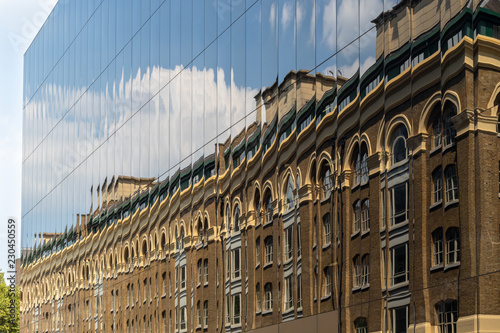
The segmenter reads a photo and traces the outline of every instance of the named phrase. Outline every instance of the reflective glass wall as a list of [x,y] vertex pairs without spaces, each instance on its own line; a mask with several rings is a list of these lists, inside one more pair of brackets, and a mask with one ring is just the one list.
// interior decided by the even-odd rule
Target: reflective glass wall
[[[78,231],[97,215],[113,215],[118,206],[134,193],[153,189],[163,183],[171,192],[188,187],[205,177],[223,172],[218,157],[240,161],[256,152],[255,140],[266,149],[278,134],[265,137],[265,133],[278,131],[278,124],[285,115],[296,112],[313,99],[319,105],[326,92],[334,95],[339,111],[362,90],[367,91],[383,78],[383,73],[373,78],[374,66],[383,56],[383,45],[379,45],[375,19],[396,5],[396,0],[361,1],[357,0],[280,0],[268,1],[236,0],[200,1],[123,0],[87,1],[65,0],[58,3],[25,55],[23,171],[23,248],[30,249],[45,242],[42,233],[53,233],[50,240],[66,234],[64,243],[74,241],[68,234]],[[315,90],[299,92],[295,87],[287,97],[290,102],[278,105],[279,86],[287,81],[287,74],[300,72],[313,74],[319,82]],[[129,193],[111,194],[110,188],[128,177],[135,179],[136,186]],[[326,110],[317,110],[316,122],[324,116]],[[330,101],[327,113],[336,108]],[[364,79],[369,76],[374,80],[367,85]],[[231,146],[236,152],[220,151]]]

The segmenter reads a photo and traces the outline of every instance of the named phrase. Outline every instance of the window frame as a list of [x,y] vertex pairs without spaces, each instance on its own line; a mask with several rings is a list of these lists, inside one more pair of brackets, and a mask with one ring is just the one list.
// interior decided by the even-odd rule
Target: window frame
[[446,202],[449,203],[458,200],[459,196],[458,195],[458,182],[456,166],[453,164],[449,164],[445,169],[446,191]]
[[[391,264],[390,273],[391,271],[390,278],[390,283],[391,287],[396,286],[400,284],[407,283],[409,280],[409,262],[408,243],[404,243],[393,247],[390,250]],[[405,261],[404,266],[405,270],[397,273],[395,272],[396,266],[396,251],[401,249],[404,248],[405,256]],[[403,280],[397,282],[394,280],[403,277]]]
[[456,264],[460,264],[460,233],[459,228],[455,227],[450,227],[446,232],[446,265]]
[[432,260],[433,266],[439,266],[444,264],[444,251],[443,234],[443,230],[440,226],[432,232],[432,252],[433,250]]
[[273,237],[271,236],[269,236],[265,238],[265,265],[272,264],[273,262]]

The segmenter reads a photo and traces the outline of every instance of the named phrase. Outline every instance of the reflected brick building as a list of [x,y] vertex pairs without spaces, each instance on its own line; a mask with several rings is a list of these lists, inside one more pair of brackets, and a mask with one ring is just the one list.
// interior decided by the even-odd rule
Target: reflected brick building
[[36,240],[22,258],[21,332],[253,332],[302,331],[331,332],[494,332],[500,321],[498,286],[500,279],[500,213],[500,151],[498,103],[500,99],[500,1],[448,1],[402,1],[373,20],[376,43],[372,65],[362,69],[363,39],[359,37],[358,68],[352,73],[340,73],[342,51],[338,51],[335,71],[293,70],[254,94],[256,117],[245,117],[245,126],[205,148],[205,154],[164,177],[116,176],[93,182],[88,211],[81,211],[73,225],[48,240]]

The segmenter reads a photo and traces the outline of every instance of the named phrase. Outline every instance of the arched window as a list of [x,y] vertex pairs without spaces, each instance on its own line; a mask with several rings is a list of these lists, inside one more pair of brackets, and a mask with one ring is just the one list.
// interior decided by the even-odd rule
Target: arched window
[[265,297],[264,310],[267,311],[272,311],[273,307],[273,302],[272,285],[271,283],[267,283],[264,288],[265,293]]
[[354,322],[355,329],[355,333],[366,333],[368,332],[367,327],[367,321],[365,317],[358,317]]
[[392,136],[391,145],[392,164],[395,164],[404,160],[407,158],[407,152],[406,141],[408,137],[408,133],[406,127],[401,124],[394,132]]
[[273,219],[273,214],[272,197],[271,193],[269,189],[267,189],[264,199],[266,212],[266,219],[265,223],[271,223]]
[[229,204],[227,204],[226,207],[226,219],[225,217],[226,228],[231,228],[231,209]]
[[256,188],[255,191],[254,202],[254,206],[257,219],[257,225],[261,224],[261,201],[260,192],[258,188]]
[[198,219],[198,241],[199,243],[203,242],[204,230],[203,224],[201,219],[202,218]]
[[361,177],[360,178],[361,184],[365,184],[368,182],[369,178],[369,174],[368,170],[367,161],[368,153],[366,144],[363,142],[361,146],[361,150],[360,157],[361,157],[360,168]]
[[357,233],[360,231],[361,211],[361,204],[360,200],[358,200],[354,203],[353,208],[354,215],[353,218],[353,234]]
[[447,202],[450,202],[458,199],[458,186],[457,182],[456,169],[455,165],[450,165],[445,168],[446,187],[446,198]]
[[331,176],[331,171],[328,163],[326,162],[327,161],[323,162],[321,170],[322,186],[323,199],[326,199],[330,197],[333,186],[333,184]]
[[237,232],[240,230],[240,210],[238,204],[235,209],[234,218],[234,231]]
[[180,241],[180,248],[181,250],[184,249],[184,230],[185,229],[181,228]]
[[441,146],[442,142],[442,125],[441,108],[441,104],[437,103],[432,112],[432,148],[436,148]]
[[455,108],[451,103],[447,103],[445,107],[444,120],[444,136],[445,134],[444,143],[445,147],[450,146],[455,144],[456,131],[454,127],[451,119],[456,113]]
[[285,211],[291,210],[293,208],[294,198],[294,186],[293,181],[291,176],[288,176],[287,181],[286,192],[286,196]]
[[460,235],[458,227],[452,227],[447,230],[446,235],[446,244],[447,248],[446,249],[447,259],[446,264],[460,263]]
[[442,169],[440,165],[439,167],[435,169],[432,175],[433,183],[433,193],[432,197],[433,199],[433,203],[438,203],[442,201]]
[[440,333],[451,332],[457,332],[458,311],[457,302],[456,300],[446,300],[448,301],[443,301],[436,304],[436,308],[437,322]]

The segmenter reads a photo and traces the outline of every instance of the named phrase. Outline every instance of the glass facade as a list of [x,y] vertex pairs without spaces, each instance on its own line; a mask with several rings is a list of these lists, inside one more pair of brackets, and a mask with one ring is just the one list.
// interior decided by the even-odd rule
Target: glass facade
[[[374,241],[383,253],[359,253],[373,290],[378,283],[376,300],[390,296],[389,288],[404,288],[398,300],[378,305],[385,318],[367,319],[379,323],[369,330],[403,332],[409,325],[411,262],[408,225],[415,192],[410,179],[410,140],[427,129],[421,103],[428,91],[439,92],[443,102],[445,133],[443,151],[457,151],[452,118],[462,110],[475,108],[474,93],[465,88],[454,93],[464,99],[454,108],[446,100],[446,90],[471,78],[461,74],[484,60],[472,57],[472,46],[478,39],[487,41],[500,39],[499,1],[343,0],[60,0],[25,54],[23,127],[22,266],[27,270],[77,244],[98,248],[105,232],[121,228],[120,235],[143,230],[142,213],[160,226],[167,220],[176,222],[165,234],[151,232],[145,243],[137,241],[106,262],[85,252],[78,259],[92,263],[78,267],[78,281],[98,286],[91,300],[110,294],[104,279],[106,269],[122,274],[163,254],[219,237],[223,245],[206,266],[205,284],[213,286],[226,283],[226,291],[209,300],[204,312],[204,323],[216,317],[218,331],[224,326],[246,330],[343,307],[340,295],[355,256],[345,258],[338,248],[382,230]],[[163,323],[169,322],[169,331],[183,331],[193,323],[191,276],[196,263],[187,253],[177,253],[169,279],[169,293],[176,295],[175,309],[162,313]],[[363,216],[363,232],[350,230],[353,202],[367,202],[366,185],[376,194]],[[249,286],[242,281],[254,267],[262,269],[277,268],[277,280],[264,280]],[[248,253],[246,243],[254,245],[258,235],[248,231],[248,225],[263,228],[279,219],[281,232],[259,233],[259,253]],[[247,318],[255,320],[256,307],[258,314],[279,313],[282,318],[249,325]],[[213,209],[198,219],[199,197],[207,198]],[[300,154],[289,154],[288,147],[314,136]],[[103,330],[103,306],[96,306],[95,330]],[[455,173],[451,210],[458,201],[459,181]],[[304,214],[302,199],[311,201],[318,213]],[[124,315],[113,329],[124,332],[130,323]],[[327,228],[324,222],[324,202],[332,203]],[[363,158],[363,167],[348,167],[356,154]],[[173,215],[183,216],[186,210],[194,211],[190,219],[179,223]],[[260,176],[263,180],[257,192],[245,192]],[[334,258],[341,258],[346,266],[337,271],[332,269]],[[260,164],[259,177],[241,170],[255,166]],[[398,236],[389,236],[389,228],[403,228]],[[370,287],[369,280],[354,291],[360,293]],[[292,164],[297,168],[286,177],[284,170]],[[351,171],[358,183],[345,183]],[[453,238],[457,254],[462,235]],[[330,165],[321,159],[327,146]],[[183,282],[172,288],[173,276]],[[337,190],[350,193],[337,198]],[[266,259],[256,265],[254,257]],[[44,315],[37,306],[33,313]],[[254,299],[266,302],[255,306]],[[251,295],[258,285],[259,295]],[[266,178],[275,188],[263,183]]]

